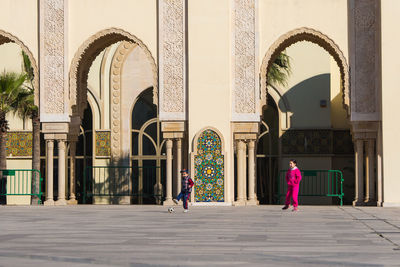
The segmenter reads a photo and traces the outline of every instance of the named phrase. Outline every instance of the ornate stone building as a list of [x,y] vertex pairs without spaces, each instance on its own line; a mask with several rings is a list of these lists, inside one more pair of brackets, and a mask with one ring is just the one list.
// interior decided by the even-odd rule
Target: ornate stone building
[[[289,158],[296,157],[303,169],[344,169],[349,191],[345,194],[354,205],[400,205],[400,179],[396,170],[397,152],[396,132],[399,127],[395,113],[398,63],[396,44],[400,34],[395,10],[400,11],[400,2],[392,0],[201,0],[0,0],[0,68],[18,68],[17,50],[21,49],[28,54],[33,66],[36,102],[39,107],[43,139],[42,157],[46,188],[45,205],[82,203],[83,186],[89,170],[94,176],[97,166],[131,166],[139,169],[138,181],[116,169],[100,179],[90,177],[93,191],[113,175],[119,177],[118,190],[135,191],[139,197],[119,198],[117,203],[146,203],[145,191],[155,196],[155,203],[171,204],[173,195],[179,191],[179,169],[188,167],[197,184],[191,202],[227,205],[253,205],[273,202],[275,177],[281,169],[285,169]],[[29,126],[10,117],[12,127],[8,140],[8,164],[10,168],[26,164],[30,159],[29,144]],[[293,72],[287,87],[267,85],[268,71],[279,54],[285,50],[293,60]],[[92,197],[92,203],[114,203],[110,198]],[[145,166],[152,166],[154,173],[145,175]]]

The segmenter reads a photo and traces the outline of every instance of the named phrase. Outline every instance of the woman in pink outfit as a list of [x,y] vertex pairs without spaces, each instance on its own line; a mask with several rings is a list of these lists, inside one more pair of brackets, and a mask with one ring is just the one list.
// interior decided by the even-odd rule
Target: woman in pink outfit
[[291,199],[293,200],[293,211],[297,211],[298,209],[298,198],[299,186],[301,179],[302,179],[300,170],[297,168],[297,164],[296,160],[291,159],[289,164],[290,168],[288,170],[286,174],[286,181],[288,185],[285,203],[285,206],[281,209],[285,210],[288,209],[290,205]]

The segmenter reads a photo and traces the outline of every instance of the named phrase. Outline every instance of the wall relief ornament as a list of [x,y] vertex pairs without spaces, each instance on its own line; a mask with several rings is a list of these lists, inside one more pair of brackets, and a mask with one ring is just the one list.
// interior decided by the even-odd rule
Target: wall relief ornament
[[256,97],[258,90],[258,79],[256,75],[256,27],[256,17],[255,0],[235,0],[234,3],[235,8],[234,13],[234,72],[234,113],[256,113]]
[[[160,54],[160,107],[161,119],[185,119],[185,75],[186,77],[185,68],[185,0],[160,0],[159,2],[160,12],[159,10],[160,32],[159,42]],[[166,113],[174,113],[176,117],[171,118],[168,115],[162,116]]]
[[260,70],[261,92],[261,104],[260,109],[267,104],[267,97],[268,93],[267,82],[267,71],[279,53],[288,47],[300,41],[308,41],[317,44],[323,48],[332,56],[339,66],[341,78],[341,89],[343,93],[343,105],[349,115],[350,113],[350,79],[348,63],[343,53],[335,42],[324,34],[318,31],[304,27],[289,32],[279,37],[277,41],[274,42],[268,50],[263,59]]
[[99,53],[112,44],[122,41],[132,42],[142,48],[152,67],[153,73],[153,103],[158,105],[158,82],[157,67],[154,59],[146,45],[139,39],[135,36],[123,30],[115,28],[112,28],[103,30],[95,34],[85,41],[76,52],[72,61],[69,75],[70,99],[70,106],[73,114],[79,114],[82,118],[83,112],[86,106],[86,99],[87,95],[86,93],[88,73],[91,65],[93,61]]
[[360,113],[369,114],[377,112],[378,102],[378,90],[377,77],[379,77],[379,71],[376,65],[376,56],[378,44],[380,41],[377,32],[380,29],[376,22],[376,15],[378,7],[378,1],[372,0],[367,0],[363,1],[354,1],[353,15],[354,19],[353,25],[354,29],[352,38],[353,40],[353,47],[352,47],[354,55],[353,66],[353,98],[352,105],[354,113]]
[[110,108],[111,120],[111,154],[114,159],[118,159],[121,154],[121,92],[121,88],[122,70],[123,64],[126,58],[132,50],[136,45],[136,44],[127,41],[123,41],[118,47],[114,54],[111,64],[111,68],[110,87],[111,88],[110,95],[111,104]]
[[64,46],[66,41],[65,30],[65,19],[64,0],[40,0],[40,13],[41,25],[40,33],[41,61],[40,66],[41,91],[43,94],[43,100],[45,104],[42,108],[45,114],[64,114],[65,91],[64,93],[65,77],[64,63],[65,55]]

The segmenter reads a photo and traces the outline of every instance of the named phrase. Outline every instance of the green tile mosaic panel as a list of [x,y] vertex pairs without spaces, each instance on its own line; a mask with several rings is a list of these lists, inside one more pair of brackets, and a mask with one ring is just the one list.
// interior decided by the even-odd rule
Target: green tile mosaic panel
[[195,194],[195,202],[224,202],[224,157],[221,150],[222,147],[220,138],[217,133],[211,130],[206,130],[199,136],[197,148],[198,153],[194,158],[194,163],[195,167],[194,172]]
[[95,142],[96,148],[95,153],[96,151],[96,156],[111,156],[111,141],[110,143],[111,137],[111,133],[108,131],[96,131],[96,135]]
[[30,132],[8,132],[6,136],[6,155],[9,156],[32,156],[32,133]]

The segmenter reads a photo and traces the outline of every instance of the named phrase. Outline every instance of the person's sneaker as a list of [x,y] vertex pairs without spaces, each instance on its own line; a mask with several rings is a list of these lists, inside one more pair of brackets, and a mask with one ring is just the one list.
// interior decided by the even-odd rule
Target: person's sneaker
[[296,207],[294,207],[292,211],[294,212],[299,210],[298,209],[297,207]]
[[177,199],[173,199],[173,201],[176,205],[177,204],[179,203]]
[[184,211],[182,212],[187,213],[188,211],[188,209],[184,209]]
[[289,208],[288,204],[287,206],[286,204],[283,208],[282,206],[282,210],[285,210]]

